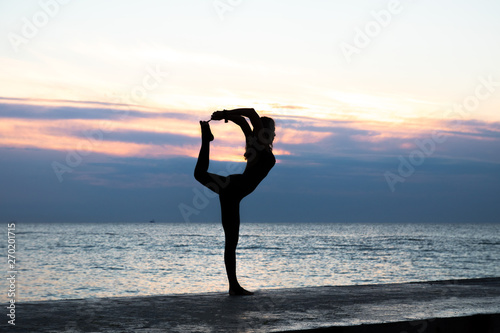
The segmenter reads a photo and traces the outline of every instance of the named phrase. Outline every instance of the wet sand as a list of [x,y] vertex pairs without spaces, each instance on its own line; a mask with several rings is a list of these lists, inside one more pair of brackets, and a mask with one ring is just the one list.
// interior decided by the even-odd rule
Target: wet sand
[[500,278],[377,285],[333,286],[287,289],[259,290],[254,296],[232,297],[224,293],[215,293],[155,296],[125,297],[31,302],[16,302],[16,327],[7,324],[7,317],[0,325],[0,331],[41,332],[192,332],[288,332],[292,331],[317,332],[500,332]]

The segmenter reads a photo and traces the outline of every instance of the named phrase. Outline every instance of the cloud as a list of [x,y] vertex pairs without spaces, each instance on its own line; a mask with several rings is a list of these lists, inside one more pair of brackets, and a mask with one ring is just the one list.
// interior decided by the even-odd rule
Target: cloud
[[[95,107],[42,106],[10,103],[0,105],[1,128],[0,145],[14,147],[34,147],[44,149],[67,150],[89,149],[93,152],[121,156],[187,156],[196,157],[199,146],[199,127],[197,115],[187,114],[173,111],[141,110],[125,110]],[[425,141],[432,137],[435,130],[451,139],[449,144],[439,144],[433,153],[439,156],[471,156],[494,158],[491,153],[498,144],[500,133],[500,124],[476,121],[460,121],[414,120],[395,126],[391,123],[377,122],[315,119],[310,117],[277,115],[277,137],[274,151],[280,155],[293,157],[283,158],[283,161],[295,161],[301,158],[312,162],[321,156],[395,156],[409,153],[418,147],[417,141]],[[216,138],[213,144],[214,159],[240,161],[244,144],[244,140],[237,126],[214,123],[212,127]],[[455,142],[460,142],[461,152],[457,152]]]
[[195,142],[194,137],[197,136],[196,145],[199,141],[199,126],[193,119],[194,115],[181,114],[174,112],[162,112],[89,107],[45,106],[22,104],[0,104],[0,129],[0,146],[21,148],[26,147],[67,151],[82,151],[82,155],[90,153],[101,153],[113,155],[158,156],[184,155],[192,156]]
[[[496,222],[500,214],[494,199],[499,197],[500,179],[500,127],[499,123],[475,121],[438,122],[421,120],[395,126],[387,123],[320,119],[276,115],[278,140],[273,148],[279,162],[253,195],[246,198],[242,207],[242,221],[406,222],[475,221]],[[196,115],[175,116],[173,112],[155,113],[135,109],[130,118],[116,119],[100,118],[101,107],[56,108],[27,105],[9,105],[7,109],[3,108],[0,137],[0,172],[4,188],[1,207],[6,217],[30,220],[113,220],[126,221],[155,218],[159,221],[183,221],[178,204],[192,205],[196,194],[203,190],[192,175],[199,147],[199,126]],[[244,138],[239,128],[218,122],[211,127],[217,139],[212,143],[210,170],[217,173],[225,173],[231,160],[243,163]],[[397,174],[402,158],[409,161],[411,154],[420,149],[425,159],[414,167],[414,172],[396,185],[396,191],[392,193],[384,175],[387,171]],[[192,216],[192,221],[219,220],[218,201],[212,197],[204,211]],[[52,166],[55,161],[70,168],[60,184]],[[109,132],[97,133],[102,120],[114,125]],[[430,144],[434,131],[439,131],[447,140]],[[94,143],[89,152],[81,149],[82,143]],[[69,154],[79,154],[81,161],[75,162]],[[432,151],[424,152],[422,144]],[[114,113],[106,108],[108,116]]]
[[[103,140],[112,141],[116,141],[126,143],[131,143],[151,145],[159,145],[157,146],[165,145],[182,146],[187,145],[192,146],[200,144],[200,139],[180,134],[155,132],[141,131],[135,131],[117,130],[102,138]],[[74,131],[72,135],[83,138],[85,138],[85,135],[79,131]]]
[[[255,192],[243,201],[242,208],[242,220],[246,222],[265,221],[291,222],[295,221],[356,222],[495,222],[500,213],[495,201],[499,194],[500,176],[498,163],[437,156],[430,157],[392,194],[383,176],[385,171],[397,169],[398,159],[390,156],[335,156],[311,154],[308,159],[292,155],[279,157],[284,161],[277,164]],[[203,187],[195,181],[192,175],[196,159],[191,156],[165,159],[97,154],[89,155],[59,183],[51,167],[53,161],[65,162],[65,152],[35,149],[11,149],[1,148],[0,172],[3,176],[3,192],[0,205],[4,216],[29,221],[50,220],[55,221],[139,221],[155,218],[159,221],[183,222],[178,206],[182,203],[192,206],[196,193],[203,193]],[[191,218],[192,222],[216,221],[220,218],[217,198],[210,197],[203,211]],[[228,162],[211,161],[211,171],[219,173],[229,170]]]
[[[79,102],[55,100],[0,98],[0,101],[7,101],[11,103],[0,103],[0,118],[40,119],[57,120],[84,119],[88,119],[100,120],[104,119],[111,120],[119,120],[125,117],[132,118],[144,118],[148,119],[174,117],[177,119],[189,119],[193,117],[184,113],[176,112],[159,112],[154,110],[148,111],[142,111],[131,109],[135,106],[119,103],[91,102]],[[59,103],[70,104],[76,104],[79,106],[58,106]],[[37,103],[35,105],[27,103]],[[96,105],[101,107],[95,108]],[[26,104],[18,104],[23,102]],[[18,103],[12,103],[14,101]]]
[[293,105],[287,105],[276,103],[272,103],[268,105],[270,106],[274,109],[284,109],[299,110],[303,110],[307,108],[303,106]]

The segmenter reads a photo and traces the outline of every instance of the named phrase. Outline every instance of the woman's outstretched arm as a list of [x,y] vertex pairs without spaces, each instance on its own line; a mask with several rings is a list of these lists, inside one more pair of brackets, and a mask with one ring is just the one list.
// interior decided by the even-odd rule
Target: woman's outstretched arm
[[259,132],[263,127],[262,122],[257,112],[252,108],[239,108],[237,109],[213,112],[212,119],[216,120],[220,120],[225,118],[229,119],[229,116],[237,115],[238,116],[248,117],[252,124],[254,132]]

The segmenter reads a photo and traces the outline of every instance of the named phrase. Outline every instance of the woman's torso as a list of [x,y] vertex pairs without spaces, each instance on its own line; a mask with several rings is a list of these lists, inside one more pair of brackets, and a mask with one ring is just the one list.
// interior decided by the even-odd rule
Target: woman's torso
[[247,157],[247,164],[245,169],[243,175],[250,178],[258,184],[265,178],[276,162],[275,157],[270,149],[271,148],[263,147],[259,149],[251,147],[253,150]]

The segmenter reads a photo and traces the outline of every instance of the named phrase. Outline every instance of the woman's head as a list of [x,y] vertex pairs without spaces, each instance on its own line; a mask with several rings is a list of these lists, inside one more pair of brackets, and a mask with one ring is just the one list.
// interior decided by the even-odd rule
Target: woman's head
[[275,123],[273,119],[268,117],[260,117],[263,127],[258,133],[254,133],[254,136],[249,140],[247,140],[246,151],[244,155],[246,160],[248,160],[256,156],[258,150],[266,149],[272,152],[272,144],[274,140],[275,136]]
[[273,119],[269,117],[261,117],[261,120],[263,125],[263,129],[262,134],[259,138],[262,142],[267,143],[272,147],[272,142],[274,141],[275,133],[275,123]]

